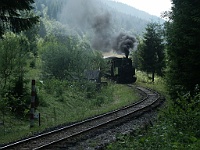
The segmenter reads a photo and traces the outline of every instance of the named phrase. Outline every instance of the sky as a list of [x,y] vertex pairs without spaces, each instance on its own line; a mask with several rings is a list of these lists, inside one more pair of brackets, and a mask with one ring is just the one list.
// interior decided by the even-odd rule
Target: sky
[[165,11],[166,11],[170,10],[171,6],[171,0],[113,0],[116,1],[127,4],[136,8],[140,10],[142,10],[152,15],[154,15],[160,17],[162,12]]

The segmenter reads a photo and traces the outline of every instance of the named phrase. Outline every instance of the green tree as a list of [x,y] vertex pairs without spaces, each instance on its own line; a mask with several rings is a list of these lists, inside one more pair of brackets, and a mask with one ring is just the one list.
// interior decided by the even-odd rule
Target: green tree
[[[39,0],[35,0],[36,5],[36,9],[41,12],[43,11],[44,7],[47,7],[48,8],[46,14],[47,15],[48,15],[50,19],[55,19],[57,20],[59,13],[61,13],[63,6],[67,4],[66,3],[69,1],[67,0],[41,0],[43,1]],[[44,17],[43,15],[45,14],[42,14],[43,18]]]
[[28,99],[26,96],[29,96],[28,91],[26,84],[25,75],[27,71],[26,66],[28,59],[27,55],[29,51],[29,43],[26,37],[22,35],[17,35],[13,33],[5,33],[7,34],[3,35],[3,40],[0,41],[0,94],[3,100],[0,104],[1,105],[6,103],[7,107],[9,107],[10,108],[12,112],[14,112],[18,114],[23,114],[26,108],[27,109],[29,105],[29,103],[27,103]]
[[1,0],[0,3],[0,38],[6,31],[10,30],[8,31],[18,32],[29,29],[30,28],[39,21],[39,17],[38,16],[34,16],[29,14],[33,8],[32,4],[34,3],[34,0]]
[[45,41],[39,46],[40,52],[42,56],[43,66],[43,75],[46,75],[46,77],[54,77],[61,80],[66,79],[72,79],[76,78],[81,79],[84,75],[84,71],[87,70],[97,69],[101,67],[103,58],[98,54],[100,53],[95,52],[87,42],[83,40],[81,40],[72,36],[68,37],[69,36],[59,36],[57,37],[47,37]]
[[165,67],[165,63],[164,58],[165,58],[164,51],[164,46],[163,42],[161,26],[159,24],[155,23],[149,23],[147,26],[146,31],[144,35],[144,39],[139,43],[138,49],[139,53],[138,51],[139,69],[141,70],[152,74],[152,82],[154,82],[155,73],[157,73],[159,75],[163,75],[163,68]]
[[199,62],[200,54],[200,43],[199,45],[200,37],[200,8],[199,10],[200,5],[200,1],[194,0],[196,1],[184,0],[181,1],[177,0],[172,1],[173,5],[171,15],[169,16],[171,20],[167,24],[167,38],[168,60],[168,67],[169,65],[168,74],[168,78],[169,88],[171,92],[171,95],[176,97],[178,92],[179,94],[189,92],[193,95],[196,91],[196,87],[200,84],[200,77],[199,79],[200,71],[200,60]]

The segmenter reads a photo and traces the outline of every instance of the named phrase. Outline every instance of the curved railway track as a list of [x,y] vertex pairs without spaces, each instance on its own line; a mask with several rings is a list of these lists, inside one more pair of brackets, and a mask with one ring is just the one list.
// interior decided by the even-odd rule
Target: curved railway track
[[[74,143],[79,140],[84,138],[89,135],[93,134],[97,134],[103,130],[104,130],[113,126],[134,118],[137,117],[142,114],[153,109],[153,108],[158,106],[162,100],[161,96],[157,92],[141,87],[137,87],[138,90],[142,92],[144,96],[143,99],[133,104],[114,111],[94,117],[74,124],[46,133],[13,143],[0,148],[0,149],[25,150],[51,149],[55,149],[66,148],[69,143]],[[133,85],[129,85],[130,87]]]

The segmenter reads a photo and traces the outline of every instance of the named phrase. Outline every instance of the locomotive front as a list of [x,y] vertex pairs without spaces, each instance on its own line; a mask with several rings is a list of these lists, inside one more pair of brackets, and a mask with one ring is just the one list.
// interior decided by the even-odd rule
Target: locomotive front
[[127,58],[110,57],[106,58],[106,59],[108,62],[108,66],[111,67],[107,70],[106,74],[106,78],[107,77],[117,82],[118,83],[134,83],[136,80],[137,79],[135,75],[135,69],[132,64],[132,60],[131,59],[126,57]]
[[134,50],[132,49],[135,47],[136,41],[135,37],[127,35],[127,34],[122,33],[114,40],[113,44],[112,49],[115,54],[121,54],[119,55],[125,54],[125,58],[124,55],[122,59],[122,57],[107,57],[106,59],[108,62],[108,66],[105,76],[117,82],[118,83],[133,83],[136,81],[135,70],[135,69],[132,64],[132,60],[129,57],[130,49]]

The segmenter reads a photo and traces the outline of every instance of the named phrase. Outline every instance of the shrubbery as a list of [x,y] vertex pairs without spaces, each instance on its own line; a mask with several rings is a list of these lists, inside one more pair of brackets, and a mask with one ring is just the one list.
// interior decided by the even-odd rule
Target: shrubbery
[[[144,150],[148,149],[157,150],[179,149],[184,150],[192,149],[196,150],[200,148],[200,130],[199,128],[200,124],[199,119],[200,121],[200,114],[199,110],[200,104],[200,94],[198,94],[194,97],[190,97],[187,93],[185,96],[180,96],[177,101],[181,101],[182,107],[179,105],[174,105],[174,103],[168,104],[167,109],[160,113],[158,121],[153,127],[150,127],[149,131],[139,130],[135,135],[137,136],[123,136],[119,138],[117,142],[112,144],[107,147],[107,149],[121,149],[119,150],[128,149]],[[190,102],[187,100],[190,99]]]
[[100,68],[103,64],[103,60],[101,54],[96,51],[93,50],[88,44],[81,40],[76,38],[66,37],[62,37],[62,38],[60,42],[59,40],[61,37],[54,37],[52,38],[47,38],[44,42],[39,44],[39,50],[41,54],[41,58],[43,63],[43,67],[42,68],[44,77],[54,77],[58,79],[77,80],[81,78],[83,78],[85,70],[96,69]]
[[[34,55],[30,50],[30,44],[27,39],[25,35],[16,35],[12,33],[8,33],[3,36],[5,38],[0,41],[0,82],[1,80],[0,89],[1,101],[0,106],[7,109],[15,114],[22,116],[26,116],[30,108],[30,84],[31,78],[35,78],[38,85],[36,100],[37,100],[37,105],[39,104],[44,106],[48,105],[44,98],[45,93],[52,95],[56,99],[62,102],[65,98],[64,94],[67,90],[71,90],[72,86],[77,88],[81,91],[87,93],[87,97],[89,98],[93,97],[94,93],[95,93],[93,85],[85,80],[84,74],[85,70],[99,69],[104,63],[101,54],[91,48],[88,43],[84,40],[75,37],[69,36],[50,36],[43,38],[45,39],[39,38],[33,42],[37,42],[37,55]],[[46,83],[43,86],[39,81]]]
[[25,115],[29,106],[29,100],[28,96],[29,90],[26,85],[28,81],[25,77],[27,71],[27,67],[29,48],[29,43],[27,39],[24,35],[16,35],[12,33],[8,33],[4,35],[4,39],[0,41],[0,90],[0,94],[2,98],[0,105],[4,106],[6,108],[5,109],[9,110],[14,113],[21,116]]

